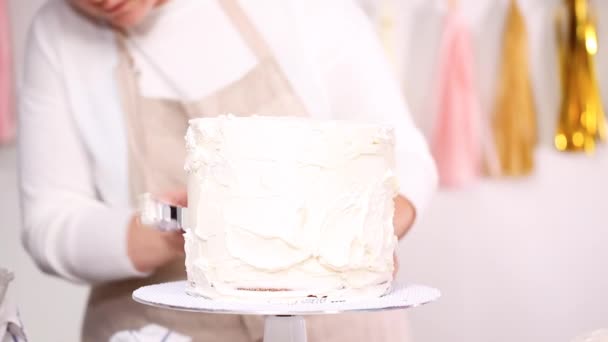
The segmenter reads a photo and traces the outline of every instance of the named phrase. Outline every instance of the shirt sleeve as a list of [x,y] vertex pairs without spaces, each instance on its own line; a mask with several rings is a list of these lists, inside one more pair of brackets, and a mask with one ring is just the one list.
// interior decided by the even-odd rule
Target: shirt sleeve
[[332,114],[338,119],[354,119],[386,124],[394,127],[396,138],[396,170],[401,194],[413,204],[418,214],[424,211],[437,187],[438,178],[435,164],[423,135],[414,123],[402,94],[398,83],[376,34],[367,18],[360,8],[348,1],[336,1],[335,14],[327,13],[331,20],[327,22],[327,28],[335,33],[319,35],[318,39],[322,40],[325,52],[322,56],[324,67],[324,82],[328,87],[327,97],[331,107]]
[[19,183],[22,212],[22,240],[26,249],[43,271],[77,282],[93,283],[143,275],[136,271],[127,254],[127,229],[132,213],[130,208],[113,208],[97,199],[92,173],[92,163],[80,138],[66,99],[66,94],[59,61],[53,47],[57,45],[50,37],[60,36],[37,18],[29,32],[26,53],[24,77],[20,95],[18,146]]

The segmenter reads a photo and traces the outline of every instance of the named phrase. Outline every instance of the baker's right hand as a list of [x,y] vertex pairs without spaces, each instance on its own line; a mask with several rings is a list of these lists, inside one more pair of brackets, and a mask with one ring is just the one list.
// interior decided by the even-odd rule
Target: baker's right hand
[[[184,255],[184,240],[182,232],[176,231],[163,232],[151,227],[144,225],[141,221],[138,214],[135,214],[131,220],[129,225],[127,237],[127,245],[128,255],[134,267],[140,272],[148,273]],[[187,207],[187,198],[186,191],[176,191],[161,197],[166,203]]]

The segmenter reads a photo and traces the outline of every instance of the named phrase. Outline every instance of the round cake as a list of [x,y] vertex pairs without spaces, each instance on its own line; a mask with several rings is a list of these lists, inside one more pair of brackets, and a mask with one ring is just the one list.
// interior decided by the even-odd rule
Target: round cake
[[185,244],[188,293],[213,298],[249,300],[311,297],[361,297],[380,296],[388,290],[392,281],[393,255],[397,241],[393,227],[394,200],[398,187],[394,171],[394,136],[392,128],[373,124],[319,120],[304,118],[255,116],[243,117],[227,116],[191,120],[186,137],[187,158],[185,168],[188,173],[188,208],[185,220]]

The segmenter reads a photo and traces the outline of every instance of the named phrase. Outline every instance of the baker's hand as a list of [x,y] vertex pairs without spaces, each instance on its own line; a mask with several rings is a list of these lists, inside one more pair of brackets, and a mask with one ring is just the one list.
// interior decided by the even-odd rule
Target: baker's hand
[[[400,239],[407,233],[413,224],[416,216],[416,212],[414,207],[410,201],[401,195],[400,195],[395,198],[395,211],[393,221],[394,228],[396,236]],[[395,278],[399,268],[399,264],[397,255],[395,252],[393,256],[394,261],[394,265],[393,278]]]
[[400,195],[394,198],[395,208],[393,222],[395,233],[400,240],[409,230],[413,224],[415,220],[416,215],[416,211],[414,207],[410,201],[406,198]]
[[[182,233],[173,231],[167,232],[163,232],[151,227],[142,224],[137,213],[131,220],[128,228],[127,245],[128,255],[134,267],[140,272],[148,273],[184,255],[184,239]],[[187,206],[187,195],[186,191],[176,191],[164,195],[160,197],[164,202],[185,207]]]

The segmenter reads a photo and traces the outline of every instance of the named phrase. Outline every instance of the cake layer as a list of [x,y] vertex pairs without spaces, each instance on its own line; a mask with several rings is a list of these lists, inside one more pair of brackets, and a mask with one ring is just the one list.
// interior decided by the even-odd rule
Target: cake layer
[[345,122],[282,117],[222,117],[191,120],[186,139],[188,154],[185,169],[189,173],[188,188],[189,205],[186,235],[186,267],[191,287],[189,291],[209,297],[248,298],[359,295],[379,295],[391,285],[393,266],[393,254],[396,244],[392,222],[397,185],[394,173],[394,137],[391,129],[383,126]]

